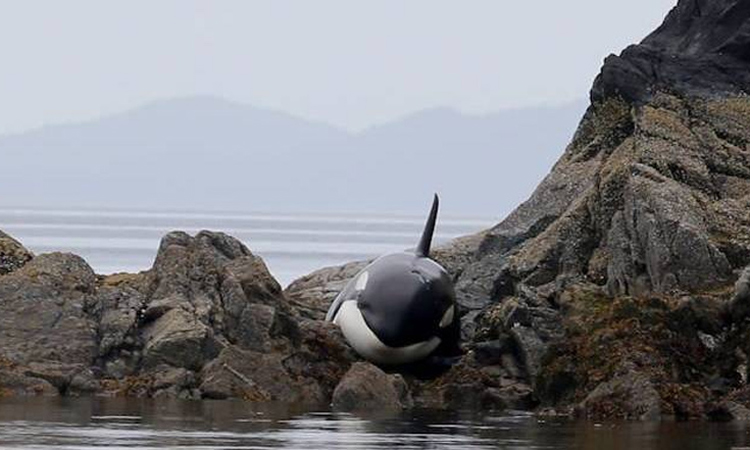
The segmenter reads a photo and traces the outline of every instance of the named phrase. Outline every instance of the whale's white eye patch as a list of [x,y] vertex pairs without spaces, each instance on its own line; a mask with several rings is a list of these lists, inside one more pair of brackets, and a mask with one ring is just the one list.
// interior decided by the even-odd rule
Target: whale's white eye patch
[[452,304],[446,311],[443,316],[439,324],[440,328],[444,328],[451,324],[453,321],[455,312],[455,308]]
[[368,277],[368,272],[363,272],[356,281],[355,288],[356,291],[363,291],[366,287],[368,281],[369,275]]

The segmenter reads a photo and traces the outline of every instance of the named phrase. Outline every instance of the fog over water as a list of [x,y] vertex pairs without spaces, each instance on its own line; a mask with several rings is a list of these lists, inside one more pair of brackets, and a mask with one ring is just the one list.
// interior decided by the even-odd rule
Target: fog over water
[[559,157],[569,141],[586,106],[583,100],[561,106],[510,110],[479,116],[465,115],[450,109],[430,109],[355,134],[323,123],[307,121],[291,115],[213,97],[192,97],[157,102],[93,121],[70,125],[52,126],[0,138],[0,191],[13,193],[0,199],[0,206],[105,209],[231,211],[270,211],[288,213],[405,213],[411,215],[426,215],[434,191],[442,195],[442,214],[491,216],[499,219],[526,198]]

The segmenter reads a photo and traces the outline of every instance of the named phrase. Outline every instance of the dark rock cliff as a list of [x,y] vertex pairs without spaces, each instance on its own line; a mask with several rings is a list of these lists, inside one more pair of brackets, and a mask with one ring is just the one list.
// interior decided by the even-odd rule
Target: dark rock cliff
[[750,87],[750,4],[743,1],[682,1],[669,15],[661,27],[641,43],[607,59],[592,89],[592,102],[570,146],[530,198],[501,223],[485,233],[472,260],[456,276],[464,307],[475,326],[474,342],[496,337],[508,337],[538,401],[549,406],[574,405],[577,412],[590,417],[646,418],[661,414],[689,417],[710,415],[727,395],[746,388],[746,350],[739,336],[748,328],[736,313],[734,321],[726,315],[733,284],[741,270],[750,263],[750,101],[744,92]]
[[750,4],[743,0],[682,0],[672,11],[661,26],[639,44],[629,47],[619,56],[612,55],[607,60],[591,92],[592,102],[597,103],[613,96],[619,96],[630,102],[641,104],[651,100],[656,92],[666,91],[683,95],[695,95],[714,99],[729,94],[745,94],[750,88],[750,73],[746,70],[750,59],[750,24]]
[[[590,417],[650,418],[663,414],[685,417],[714,416],[745,389],[747,375],[745,335],[748,297],[740,282],[734,295],[732,286],[750,260],[750,98],[750,2],[731,0],[709,1],[681,0],[657,31],[619,55],[607,58],[591,92],[592,102],[567,150],[530,198],[498,225],[478,235],[452,243],[436,255],[456,278],[467,356],[447,377],[470,373],[482,383],[474,388],[509,404],[534,404],[572,410]],[[325,277],[329,297],[338,281],[330,269],[317,274]],[[310,292],[315,283],[308,278],[302,292],[291,286],[290,297]]]

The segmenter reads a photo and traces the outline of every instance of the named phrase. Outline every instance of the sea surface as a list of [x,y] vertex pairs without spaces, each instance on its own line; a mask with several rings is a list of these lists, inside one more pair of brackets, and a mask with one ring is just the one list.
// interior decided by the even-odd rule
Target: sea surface
[[302,412],[269,405],[255,405],[238,401],[183,401],[88,398],[31,398],[27,399],[0,399],[0,449],[62,450],[105,449],[305,449],[437,449],[460,450],[497,449],[575,449],[692,450],[747,449],[750,441],[746,425],[694,422],[604,423],[541,419],[526,413],[480,414],[468,411],[441,412],[420,410],[390,416],[368,417],[327,412]]
[[[75,253],[83,257],[97,273],[137,272],[151,267],[162,236],[170,231],[179,230],[194,234],[203,229],[225,232],[241,240],[255,253],[263,257],[270,270],[283,286],[301,276],[323,267],[376,257],[385,253],[414,248],[419,238],[426,218],[421,216],[393,215],[270,213],[184,211],[140,211],[114,210],[6,208],[0,207],[0,229],[12,235],[35,253],[58,251]],[[492,226],[498,220],[490,217],[440,217],[435,237],[436,244],[455,237],[472,233]]]

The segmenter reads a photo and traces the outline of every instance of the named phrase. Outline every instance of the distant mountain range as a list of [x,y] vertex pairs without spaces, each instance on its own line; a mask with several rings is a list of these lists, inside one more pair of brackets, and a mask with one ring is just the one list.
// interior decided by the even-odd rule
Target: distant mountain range
[[354,134],[323,123],[304,120],[290,115],[210,97],[194,97],[156,102],[139,108],[86,123],[49,126],[21,134],[0,137],[0,205],[40,206],[324,212],[396,212],[421,213],[428,208],[432,192],[440,192],[446,214],[471,214],[501,217],[527,196],[566,147],[586,106],[585,100],[563,106],[516,109],[480,116],[467,115],[445,108],[425,110]]

